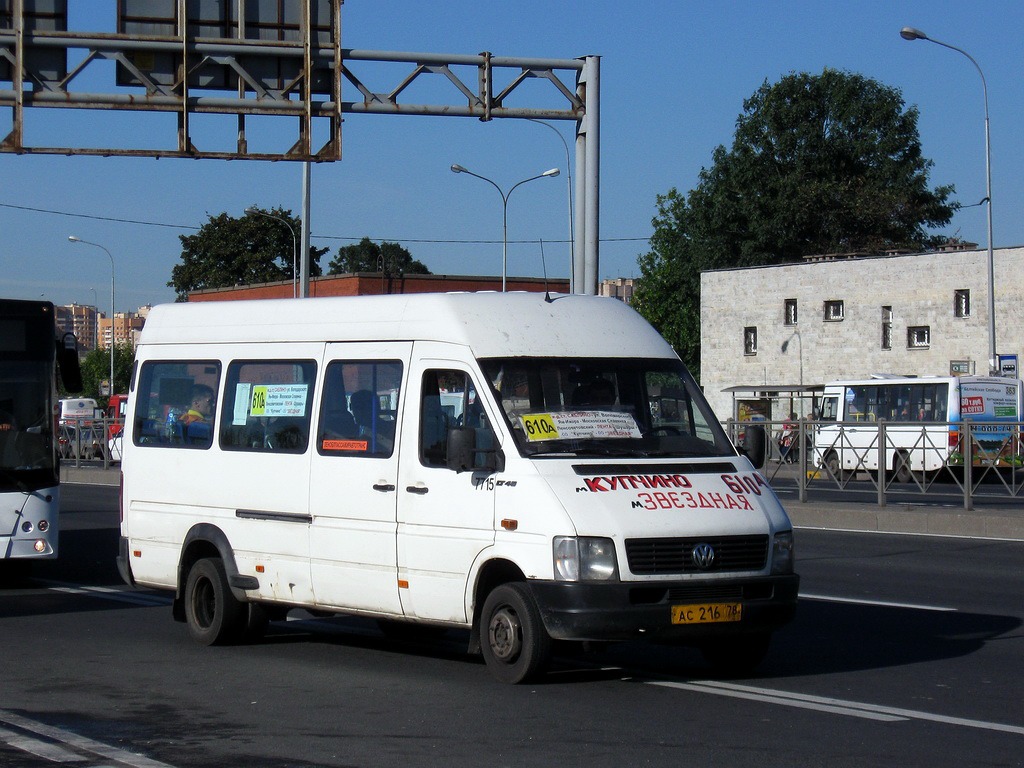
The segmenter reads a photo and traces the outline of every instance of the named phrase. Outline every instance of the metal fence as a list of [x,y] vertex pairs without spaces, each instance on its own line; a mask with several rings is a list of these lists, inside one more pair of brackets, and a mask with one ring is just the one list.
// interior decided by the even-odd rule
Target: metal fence
[[[793,422],[771,421],[755,422],[768,431],[768,458],[762,471],[776,488],[796,488],[801,502],[807,501],[809,493],[816,490],[842,491],[862,502],[870,499],[881,505],[915,496],[943,497],[960,500],[965,510],[972,510],[976,501],[1024,500],[1024,422],[885,422],[840,422],[803,419]],[[725,426],[735,443],[742,444],[743,431],[751,422],[728,421]],[[781,439],[788,434],[792,436],[787,445]],[[953,445],[948,436],[954,431]]]
[[112,461],[120,461],[120,436],[123,429],[123,419],[102,418],[64,419],[58,424],[58,454],[63,461],[73,461],[76,467],[81,466],[83,461],[93,461],[102,460],[104,469],[108,467]]

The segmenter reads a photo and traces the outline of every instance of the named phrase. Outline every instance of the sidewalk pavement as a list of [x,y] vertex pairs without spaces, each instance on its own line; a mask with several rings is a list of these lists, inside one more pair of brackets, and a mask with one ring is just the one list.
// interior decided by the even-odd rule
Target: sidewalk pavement
[[[920,503],[891,503],[883,507],[856,501],[824,502],[817,501],[804,503],[783,497],[783,502],[791,520],[797,528],[829,529],[838,530],[991,538],[1024,541],[1024,503],[1008,499],[1005,504],[994,506],[986,505],[969,512],[960,507]],[[72,462],[63,462],[61,469],[61,481],[65,483],[99,484],[117,486],[119,482],[119,465],[114,464],[105,470],[100,466],[75,467]]]

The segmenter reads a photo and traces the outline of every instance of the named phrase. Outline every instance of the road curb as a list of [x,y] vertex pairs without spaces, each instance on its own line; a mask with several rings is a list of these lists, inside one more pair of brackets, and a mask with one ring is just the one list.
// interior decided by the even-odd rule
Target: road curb
[[831,504],[788,502],[785,507],[795,527],[876,532],[1005,539],[1024,541],[1024,508],[1014,509],[1005,508],[978,510],[968,512],[961,509],[920,505],[895,504],[882,507],[860,504],[839,503]]

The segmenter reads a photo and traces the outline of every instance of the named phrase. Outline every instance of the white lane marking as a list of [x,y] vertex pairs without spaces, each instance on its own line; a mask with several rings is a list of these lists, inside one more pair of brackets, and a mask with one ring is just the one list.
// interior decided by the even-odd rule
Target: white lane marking
[[[98,742],[70,731],[38,722],[9,711],[0,709],[0,722],[18,729],[41,736],[56,743],[56,749],[73,756],[72,752],[62,747],[68,747],[93,756],[111,760],[120,765],[132,768],[175,768],[168,764]],[[69,758],[53,762],[72,762]],[[33,752],[42,758],[47,756]],[[18,746],[10,742],[12,746]]]
[[709,693],[730,697],[807,709],[835,714],[839,714],[889,722],[904,720],[904,718],[864,710],[844,705],[835,704],[790,698],[770,689],[725,690],[718,689],[706,682],[682,683],[667,681],[648,681],[651,685],[692,691],[702,693]]
[[[860,528],[846,528],[823,526],[804,525],[793,525],[794,529],[801,529],[825,532],[850,533],[883,536],[893,536],[956,539],[974,540],[987,542],[1020,543],[1020,539],[1003,537],[966,534],[932,533],[907,531],[867,530]],[[962,512],[962,506],[958,507],[951,506],[950,509],[958,509]],[[924,505],[938,507],[938,505]]]
[[1024,726],[1012,725],[936,714],[920,711],[811,695],[741,685],[717,681],[695,681],[691,683],[679,683],[668,681],[647,681],[652,685],[752,700],[878,720],[898,721],[917,720],[1023,735]]
[[126,586],[114,588],[98,586],[87,586],[70,583],[42,580],[38,580],[50,590],[70,594],[79,594],[109,599],[132,604],[148,606],[163,606],[172,604],[171,598],[163,595],[146,592],[136,591],[131,587]]
[[54,743],[40,740],[22,733],[18,733],[0,726],[0,738],[10,746],[23,752],[27,752],[50,762],[60,763],[85,762],[87,758],[82,755],[70,751]]
[[957,612],[958,608],[897,602],[871,600],[856,598],[848,598],[835,596],[800,593],[799,598],[804,599],[875,606],[901,608],[939,612]]

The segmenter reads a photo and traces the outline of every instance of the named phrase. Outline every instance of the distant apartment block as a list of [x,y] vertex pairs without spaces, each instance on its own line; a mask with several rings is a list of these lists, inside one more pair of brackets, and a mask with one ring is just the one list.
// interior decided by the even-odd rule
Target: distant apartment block
[[623,278],[619,278],[602,280],[599,289],[599,295],[603,296],[616,298],[622,301],[628,305],[631,305],[635,284],[634,278]]
[[80,352],[87,353],[95,349],[109,349],[112,339],[115,344],[130,343],[133,348],[137,346],[139,334],[144,326],[146,317],[152,307],[148,305],[140,308],[135,312],[116,312],[112,321],[94,306],[86,305],[72,304],[55,307],[57,325],[62,331],[74,333],[77,339]]

